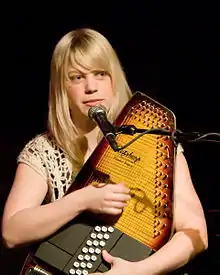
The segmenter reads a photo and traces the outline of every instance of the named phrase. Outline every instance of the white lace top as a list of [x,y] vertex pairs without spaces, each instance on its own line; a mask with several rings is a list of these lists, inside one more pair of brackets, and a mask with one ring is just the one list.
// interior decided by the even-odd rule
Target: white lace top
[[40,134],[35,137],[26,144],[24,148],[19,155],[17,161],[22,162],[30,166],[46,180],[48,184],[49,189],[46,201],[54,201],[62,197],[69,187],[73,181],[76,175],[72,169],[72,165],[67,155],[63,151],[60,147],[58,147],[54,140],[50,138],[45,134]]
[[[47,181],[49,190],[46,199],[47,202],[52,202],[62,197],[68,189],[74,180],[76,176],[76,172],[73,172],[72,165],[67,155],[63,151],[54,141],[45,134],[40,134],[35,137],[26,144],[24,148],[19,155],[17,161],[22,162],[28,165],[34,169],[38,173]],[[182,147],[179,143],[177,149],[177,154],[184,152]]]

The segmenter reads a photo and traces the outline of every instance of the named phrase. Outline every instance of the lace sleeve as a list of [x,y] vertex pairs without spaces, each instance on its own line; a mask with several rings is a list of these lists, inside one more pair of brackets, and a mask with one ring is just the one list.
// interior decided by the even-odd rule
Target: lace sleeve
[[44,162],[43,161],[42,155],[43,151],[43,141],[41,136],[37,136],[26,144],[25,146],[18,156],[17,161],[17,163],[24,163],[28,165],[44,178],[46,181],[47,179],[47,174]]

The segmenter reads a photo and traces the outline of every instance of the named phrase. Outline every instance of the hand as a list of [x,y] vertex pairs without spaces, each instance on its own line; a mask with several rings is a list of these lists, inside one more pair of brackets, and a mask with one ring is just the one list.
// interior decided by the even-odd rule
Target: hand
[[91,185],[90,185],[82,189],[83,195],[85,199],[86,209],[95,213],[101,213],[115,215],[121,214],[126,205],[126,203],[131,197],[129,194],[129,189],[123,184],[107,184],[101,183],[95,186]]
[[111,275],[137,275],[141,274],[141,270],[138,268],[137,263],[133,262],[130,262],[117,257],[114,257],[111,255],[105,250],[103,250],[102,253],[104,260],[110,264],[111,264],[111,269],[108,271],[104,273],[92,273],[88,275],[104,275],[102,274]]

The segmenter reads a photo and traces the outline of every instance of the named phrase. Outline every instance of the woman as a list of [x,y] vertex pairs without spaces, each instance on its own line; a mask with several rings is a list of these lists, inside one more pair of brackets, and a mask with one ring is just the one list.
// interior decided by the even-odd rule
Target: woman
[[[86,210],[95,213],[103,213],[113,215],[117,215],[121,213],[130,197],[128,188],[123,184],[112,185],[88,186],[63,196],[80,169],[96,147],[101,137],[100,132],[95,123],[88,118],[88,111],[90,107],[101,103],[108,111],[108,118],[113,121],[125,104],[131,97],[132,93],[127,83],[126,78],[115,51],[105,37],[96,31],[89,29],[77,29],[66,34],[58,43],[54,51],[51,64],[51,73],[48,124],[48,132],[37,136],[27,143],[18,158],[18,164],[14,182],[6,203],[3,218],[2,229],[4,241],[9,248],[41,240],[55,232],[62,226]],[[111,256],[107,251],[103,251],[104,260],[111,264],[111,269],[105,274],[137,274],[166,274],[184,265],[195,256],[207,248],[207,233],[206,224],[200,201],[193,187],[188,167],[182,151],[178,150],[175,162],[174,219],[175,234],[161,249],[145,260],[133,263]]]

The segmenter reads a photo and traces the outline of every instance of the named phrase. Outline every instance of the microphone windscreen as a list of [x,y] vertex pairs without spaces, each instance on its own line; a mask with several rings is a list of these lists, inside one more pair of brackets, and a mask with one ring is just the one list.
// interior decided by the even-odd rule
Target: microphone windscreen
[[106,110],[105,106],[101,105],[94,105],[96,106],[92,106],[89,110],[88,113],[88,117],[92,120],[94,120],[94,117],[99,113],[106,114],[107,110]]

